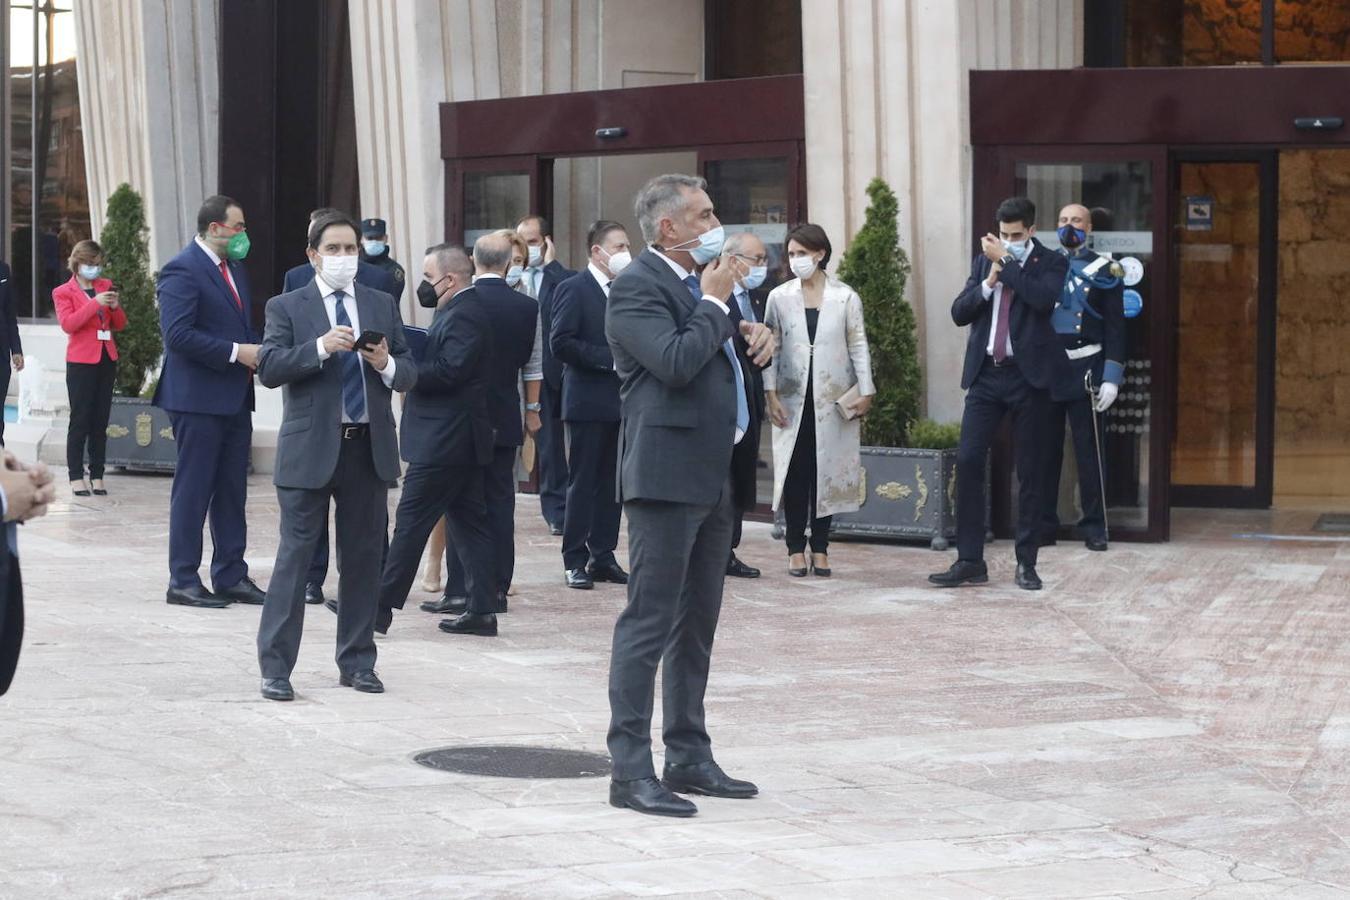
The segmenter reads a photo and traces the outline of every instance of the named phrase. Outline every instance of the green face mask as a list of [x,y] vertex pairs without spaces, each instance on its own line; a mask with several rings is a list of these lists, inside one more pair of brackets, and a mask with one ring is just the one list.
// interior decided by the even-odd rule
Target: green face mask
[[251,246],[248,234],[245,230],[233,235],[229,240],[226,246],[226,253],[230,259],[238,261],[242,260],[247,256]]

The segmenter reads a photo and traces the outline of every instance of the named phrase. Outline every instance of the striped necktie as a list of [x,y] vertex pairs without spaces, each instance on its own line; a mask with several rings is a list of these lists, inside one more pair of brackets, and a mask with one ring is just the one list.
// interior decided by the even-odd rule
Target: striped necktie
[[[367,413],[365,391],[362,369],[363,360],[357,351],[353,350],[342,354],[342,381],[344,409],[351,423],[359,423],[367,421]],[[339,290],[333,293],[335,304],[335,319],[337,325],[352,328],[352,323],[344,304],[345,294]]]

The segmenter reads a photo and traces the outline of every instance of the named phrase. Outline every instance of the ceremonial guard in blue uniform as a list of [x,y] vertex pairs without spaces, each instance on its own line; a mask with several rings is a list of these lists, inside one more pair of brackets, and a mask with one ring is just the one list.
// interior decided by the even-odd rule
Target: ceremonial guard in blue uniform
[[[1107,536],[1103,479],[1104,465],[1100,454],[1101,420],[1094,421],[1114,403],[1123,377],[1126,347],[1122,273],[1118,263],[1087,248],[1088,236],[1092,229],[1089,209],[1073,203],[1060,212],[1058,237],[1071,262],[1059,303],[1052,313],[1052,325],[1070,361],[1067,373],[1051,385],[1051,436],[1043,489],[1044,508],[1040,544],[1053,544],[1060,524],[1057,507],[1063,458],[1063,437],[1066,418],[1071,429],[1077,464],[1082,515],[1077,527],[1089,550],[1107,550]],[[1090,395],[1084,383],[1088,372],[1096,395]]]

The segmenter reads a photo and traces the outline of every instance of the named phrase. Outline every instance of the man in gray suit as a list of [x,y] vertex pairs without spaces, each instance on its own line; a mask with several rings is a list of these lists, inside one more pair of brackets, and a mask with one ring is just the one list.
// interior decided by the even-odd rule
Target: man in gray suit
[[[758,427],[748,393],[748,365],[768,363],[775,341],[763,324],[741,323],[746,351],[738,351],[727,305],[735,278],[730,262],[722,258],[722,231],[702,178],[664,174],[647,183],[635,199],[635,214],[648,247],[612,284],[606,315],[606,332],[621,383],[621,492],[629,524],[630,575],[627,604],[614,631],[609,687],[612,717],[607,742],[613,762],[610,804],[653,815],[692,816],[698,809],[675,792],[748,799],[758,792],[754,784],[729,778],[714,761],[705,725],[703,701],[731,542],[735,500],[732,448]],[[656,780],[652,759],[650,730],[657,665],[663,661],[664,740],[666,751],[663,781]]]
[[306,575],[326,520],[330,498],[336,501],[336,537],[341,567],[338,592],[337,662],[342,685],[375,694],[384,690],[374,671],[376,652],[373,636],[380,582],[382,545],[387,526],[387,490],[401,475],[390,391],[407,391],[417,382],[417,369],[406,343],[396,300],[390,295],[353,282],[359,260],[357,225],[343,213],[331,213],[317,218],[310,228],[308,256],[318,275],[302,288],[273,298],[267,303],[265,335],[258,359],[258,377],[266,387],[283,387],[284,414],[278,437],[274,477],[281,515],[279,548],[261,617],[257,640],[264,698],[289,701],[295,697],[290,681],[301,641]]

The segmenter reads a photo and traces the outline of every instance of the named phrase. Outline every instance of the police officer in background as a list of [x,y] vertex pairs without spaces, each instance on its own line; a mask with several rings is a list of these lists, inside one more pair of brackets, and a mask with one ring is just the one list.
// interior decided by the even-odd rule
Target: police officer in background
[[[1100,419],[1095,432],[1093,419],[1114,404],[1123,375],[1126,347],[1122,276],[1119,264],[1087,247],[1093,228],[1091,212],[1083,205],[1073,203],[1060,210],[1057,235],[1070,264],[1062,293],[1050,319],[1070,361],[1068,373],[1051,386],[1051,438],[1049,442],[1040,545],[1055,544],[1059,523],[1057,504],[1063,457],[1063,437],[1066,417],[1071,430],[1077,465],[1082,516],[1077,527],[1089,550],[1107,550],[1106,519],[1098,441],[1102,432]],[[1090,372],[1098,395],[1090,398],[1085,386],[1085,375]]]
[[383,270],[388,274],[397,288],[394,298],[401,302],[405,281],[405,275],[403,267],[390,257],[387,239],[387,226],[385,220],[377,218],[369,218],[361,222],[362,234],[360,260]]

